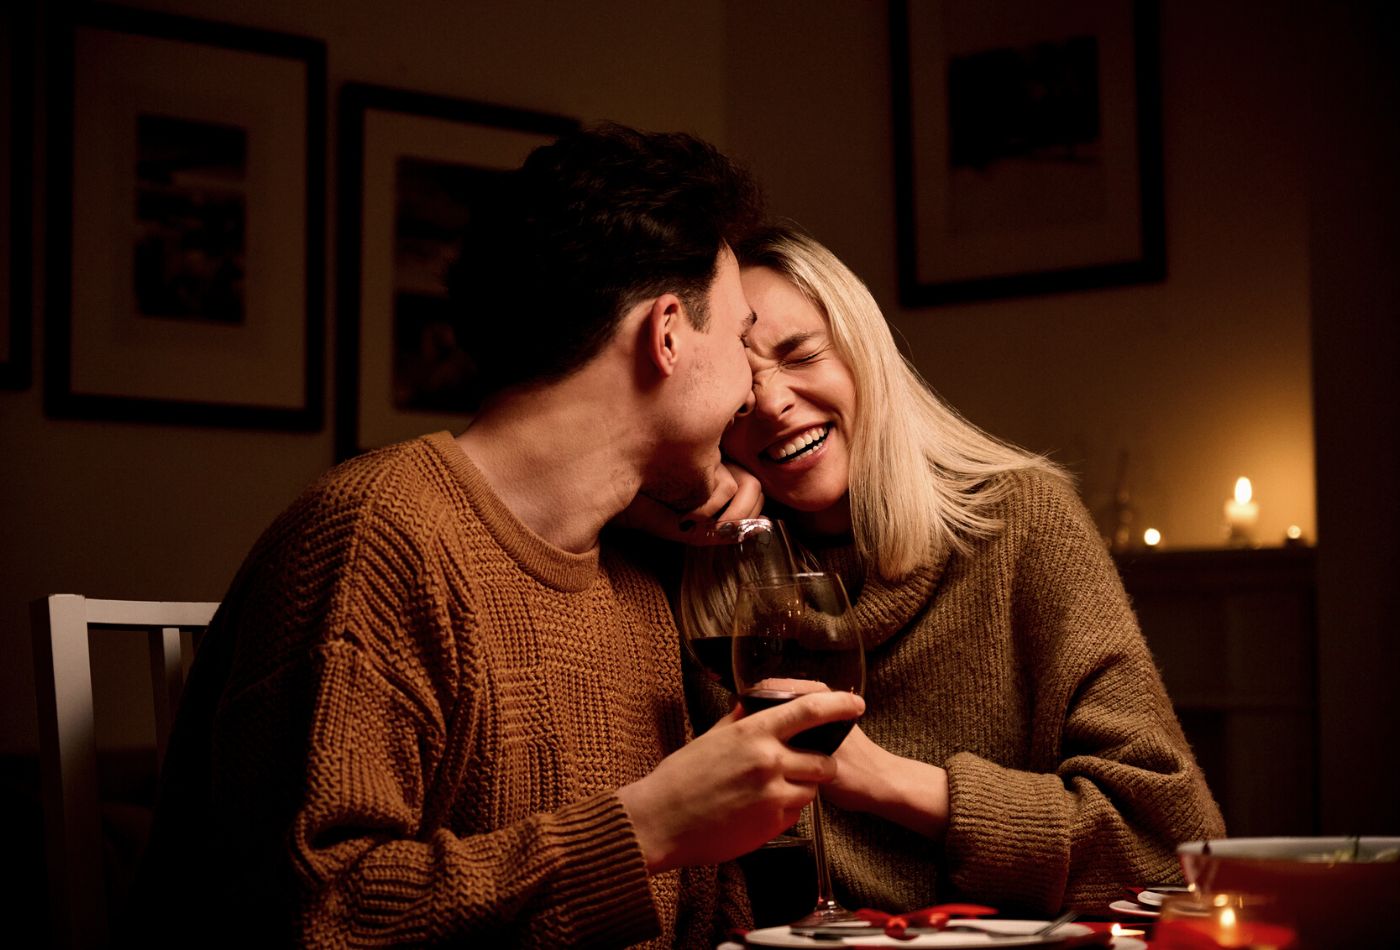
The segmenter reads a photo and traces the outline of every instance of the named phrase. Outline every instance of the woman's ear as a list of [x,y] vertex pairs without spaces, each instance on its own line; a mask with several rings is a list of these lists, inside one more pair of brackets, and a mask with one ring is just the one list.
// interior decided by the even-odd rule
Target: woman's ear
[[682,302],[675,294],[667,293],[659,296],[652,301],[643,323],[643,340],[647,359],[662,376],[669,377],[675,373],[679,362],[679,353],[681,346],[681,329],[685,319]]

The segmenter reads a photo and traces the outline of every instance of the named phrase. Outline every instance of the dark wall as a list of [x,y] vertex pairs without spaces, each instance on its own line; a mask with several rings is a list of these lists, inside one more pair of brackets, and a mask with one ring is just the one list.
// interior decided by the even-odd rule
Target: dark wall
[[1395,63],[1400,37],[1395,4],[1375,2],[1331,5],[1311,16],[1313,99],[1299,119],[1311,124],[1310,151],[1312,339],[1320,547],[1318,561],[1323,827],[1333,833],[1400,832],[1400,758],[1395,753],[1400,727],[1400,511],[1400,379],[1400,74]]

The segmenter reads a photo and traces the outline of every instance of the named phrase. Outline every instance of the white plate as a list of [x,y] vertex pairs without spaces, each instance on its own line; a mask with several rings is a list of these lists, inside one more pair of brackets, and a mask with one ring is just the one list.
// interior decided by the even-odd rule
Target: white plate
[[[821,940],[793,935],[787,925],[751,931],[746,935],[747,943],[757,946],[795,948],[838,948],[844,945],[857,945],[865,947],[942,948],[946,950],[972,950],[989,946],[1006,947],[1052,946],[1065,938],[1093,933],[1091,928],[1072,923],[1062,924],[1052,935],[1033,936],[1035,931],[1045,926],[1048,921],[1004,920],[982,920],[974,923],[989,933],[1018,935],[1020,939],[1010,936],[993,937],[964,931],[918,935],[912,939],[896,940],[878,932],[851,937],[841,941],[827,939]],[[1132,938],[1120,938],[1113,946],[1125,950],[1139,950],[1146,944],[1126,942]],[[970,924],[974,921],[958,921]]]
[[1166,897],[1163,894],[1148,890],[1143,890],[1137,894],[1137,899],[1139,903],[1151,907],[1160,907]]
[[1110,903],[1109,908],[1114,912],[1152,919],[1156,919],[1161,915],[1158,911],[1147,908],[1135,902],[1126,900],[1118,900]]

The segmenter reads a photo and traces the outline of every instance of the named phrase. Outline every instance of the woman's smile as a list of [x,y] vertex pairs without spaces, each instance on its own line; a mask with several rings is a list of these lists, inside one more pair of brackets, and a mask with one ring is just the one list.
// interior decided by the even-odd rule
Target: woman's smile
[[765,451],[764,456],[766,460],[778,464],[787,465],[820,453],[833,427],[831,423],[811,427],[794,437],[786,439]]

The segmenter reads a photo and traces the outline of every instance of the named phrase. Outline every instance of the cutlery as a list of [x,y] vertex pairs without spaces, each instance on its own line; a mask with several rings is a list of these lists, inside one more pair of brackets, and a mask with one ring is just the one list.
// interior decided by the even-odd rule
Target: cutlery
[[[1006,933],[989,930],[974,923],[955,922],[941,927],[910,926],[904,932],[909,939],[922,935],[952,932],[980,933],[992,939],[1014,939],[1023,940],[1028,937],[1039,937],[1048,936],[1057,928],[1079,916],[1077,911],[1069,910],[1030,933]],[[875,926],[844,925],[838,925],[790,928],[793,935],[819,940],[838,940],[870,934],[885,935],[883,930]]]

